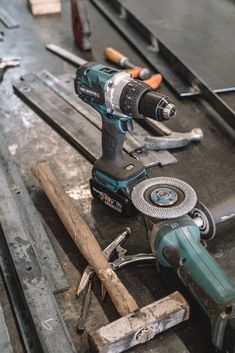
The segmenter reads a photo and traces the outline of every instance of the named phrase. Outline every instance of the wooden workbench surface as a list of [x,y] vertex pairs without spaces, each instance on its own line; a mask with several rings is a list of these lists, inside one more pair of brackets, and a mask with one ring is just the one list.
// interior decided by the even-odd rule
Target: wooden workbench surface
[[[56,248],[71,287],[68,291],[56,296],[64,318],[78,351],[89,351],[86,334],[79,336],[76,331],[76,322],[81,309],[80,301],[75,296],[77,286],[86,263],[70,239],[42,191],[31,174],[30,169],[35,162],[42,159],[50,159],[64,187],[93,230],[101,247],[105,247],[127,226],[132,227],[132,235],[124,244],[130,253],[145,252],[149,251],[145,228],[142,216],[138,215],[130,219],[124,219],[107,209],[91,198],[89,187],[89,181],[92,165],[66,142],[21,101],[13,93],[11,83],[22,75],[34,71],[46,69],[55,75],[74,74],[76,68],[45,50],[45,45],[53,42],[81,56],[74,44],[71,27],[69,1],[62,1],[62,14],[34,18],[27,9],[25,0],[2,0],[1,4],[20,24],[20,28],[5,30],[5,39],[0,44],[0,56],[21,56],[21,67],[7,70],[0,88],[0,125],[12,153],[22,174],[26,185],[37,207],[54,233],[53,243]],[[179,164],[163,168],[155,167],[150,172],[150,176],[171,176],[185,180],[195,189],[200,200],[209,206],[225,198],[235,191],[235,134],[225,126],[207,104],[198,98],[179,100],[163,83],[159,91],[166,93],[173,98],[178,108],[177,118],[167,124],[176,131],[187,131],[195,127],[202,127],[205,137],[201,144],[191,145],[184,149],[173,152]],[[134,348],[130,352],[160,352],[189,353],[213,353],[214,349],[210,343],[208,319],[198,306],[191,298],[171,271],[163,269],[159,275],[154,265],[131,265],[119,272],[120,276],[141,307],[177,289],[181,291],[190,301],[192,308],[190,320],[163,334],[141,347]],[[125,53],[136,63],[147,65],[142,60],[89,2],[88,5],[92,28],[93,52],[85,55],[86,59],[104,63],[102,52],[104,47],[111,45]],[[208,250],[214,254],[235,282],[235,218],[219,226],[216,237],[208,246]],[[101,300],[101,290],[98,280],[94,280],[93,295],[87,322],[88,329],[97,328],[118,317],[108,297],[103,304]],[[24,352],[16,333],[16,328],[12,316],[7,314],[7,323],[10,333],[14,337],[12,342],[15,353]],[[4,312],[10,312],[9,304],[2,284],[0,282],[0,294]],[[223,95],[226,101],[235,109],[235,93]]]

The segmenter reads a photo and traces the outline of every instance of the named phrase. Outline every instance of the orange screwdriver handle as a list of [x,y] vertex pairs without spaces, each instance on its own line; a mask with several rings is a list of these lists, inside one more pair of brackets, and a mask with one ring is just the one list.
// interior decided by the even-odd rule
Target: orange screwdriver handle
[[147,85],[148,84],[151,88],[156,89],[158,88],[162,81],[162,75],[160,74],[156,74],[152,75],[149,79],[144,81]]
[[128,69],[128,72],[131,73],[133,78],[138,78],[144,80],[144,79],[148,79],[150,76],[150,72],[148,68],[147,68],[136,66],[129,61],[128,57],[125,56],[116,50],[110,47],[107,47],[104,51],[104,56],[110,61],[119,65],[124,68]]
[[110,47],[108,47],[104,50],[104,54],[106,58],[114,63],[121,65],[123,67],[125,67],[123,63],[126,59],[127,62],[128,60],[126,57],[116,50]]

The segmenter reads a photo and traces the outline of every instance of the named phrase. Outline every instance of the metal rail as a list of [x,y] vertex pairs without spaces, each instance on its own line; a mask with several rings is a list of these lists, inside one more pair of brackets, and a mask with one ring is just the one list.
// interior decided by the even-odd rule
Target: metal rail
[[74,353],[76,352],[68,332],[49,284],[43,273],[34,248],[30,234],[30,230],[27,226],[26,219],[28,218],[23,215],[23,208],[18,203],[17,198],[20,194],[15,191],[15,186],[8,172],[7,165],[4,159],[0,157],[0,184],[1,188],[0,197],[0,207],[1,225],[3,232],[5,241],[9,250],[11,264],[14,268],[14,272],[17,279],[18,287],[22,295],[23,301],[26,305],[36,333],[39,344],[38,352],[56,353],[60,352],[67,353]]
[[49,240],[47,232],[49,232],[48,228],[43,222],[41,217],[36,209],[32,200],[24,184],[17,168],[9,152],[1,132],[0,134],[0,162],[4,164],[8,174],[8,179],[11,180],[13,191],[17,197],[16,200],[18,208],[21,213],[21,218],[23,219],[29,230],[29,236],[33,243],[42,269],[50,284],[51,289],[55,293],[63,291],[69,288],[68,282],[62,268]]
[[[118,0],[91,0],[97,7],[116,27],[146,59],[153,66],[162,73],[167,82],[181,97],[200,94],[222,118],[224,120],[235,130],[235,112],[216,94],[213,91],[201,78],[197,76],[195,72],[187,66],[162,42],[151,34],[143,25],[133,17]],[[155,46],[157,52],[151,54],[148,48],[149,45]],[[188,93],[184,90],[188,86],[192,87],[191,88]],[[172,68],[174,68],[174,75],[171,70],[170,72],[168,64]],[[163,59],[164,64],[159,60],[159,56]]]

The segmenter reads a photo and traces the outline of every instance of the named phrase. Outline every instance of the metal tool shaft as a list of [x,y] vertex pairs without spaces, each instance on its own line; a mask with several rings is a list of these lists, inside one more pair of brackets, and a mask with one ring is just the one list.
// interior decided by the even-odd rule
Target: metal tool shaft
[[88,285],[87,290],[85,294],[84,301],[83,303],[81,315],[78,320],[77,329],[79,333],[83,333],[85,329],[86,321],[89,310],[90,303],[91,299],[91,286],[92,282],[90,281]]
[[158,124],[153,124],[166,136],[146,136],[145,139],[145,146],[147,149],[154,150],[158,150],[171,149],[178,148],[186,146],[192,142],[194,142],[201,141],[203,137],[203,131],[199,128],[194,128],[189,132],[184,133],[179,132],[175,132],[171,130],[163,124],[158,122],[156,123]]

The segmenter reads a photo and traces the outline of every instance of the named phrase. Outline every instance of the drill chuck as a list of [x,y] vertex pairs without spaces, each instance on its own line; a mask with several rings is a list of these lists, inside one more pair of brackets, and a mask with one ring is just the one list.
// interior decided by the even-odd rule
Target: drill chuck
[[171,102],[169,98],[151,90],[151,88],[145,83],[138,80],[130,80],[125,86],[122,91],[119,102],[121,110],[124,114],[138,118],[148,117],[156,120],[161,121],[168,120],[176,115],[176,109],[175,105]]
[[144,116],[146,116],[156,120],[161,121],[167,120],[175,116],[176,114],[176,109],[175,105],[171,102],[169,98],[158,93],[154,91],[152,91],[144,94],[141,98],[139,104],[139,112]]

